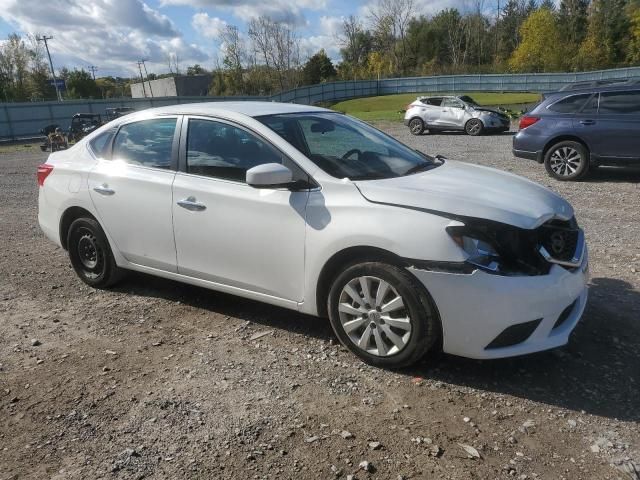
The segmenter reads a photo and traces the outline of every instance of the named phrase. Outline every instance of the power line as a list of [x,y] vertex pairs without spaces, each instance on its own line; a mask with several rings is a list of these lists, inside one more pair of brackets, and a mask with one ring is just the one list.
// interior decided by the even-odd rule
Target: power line
[[51,57],[48,46],[48,40],[53,39],[53,37],[44,35],[42,36],[37,36],[36,39],[39,42],[43,42],[46,50],[49,61],[51,72],[53,79],[54,85],[57,95],[58,101],[62,102],[62,96],[58,84],[55,74],[53,65]]
[[87,67],[89,68],[88,69],[92,74],[94,82],[96,79],[95,72],[98,71],[98,67],[91,65]]
[[148,73],[146,67],[145,60],[141,60],[142,66],[143,66],[145,71],[145,75],[147,78],[149,88],[151,96],[151,98],[155,98],[154,97],[151,84],[149,78]]
[[142,65],[142,61],[138,61],[137,64],[139,69],[140,77],[142,82],[143,94],[146,99],[147,96],[144,82],[144,78],[142,74],[142,70],[141,65]]

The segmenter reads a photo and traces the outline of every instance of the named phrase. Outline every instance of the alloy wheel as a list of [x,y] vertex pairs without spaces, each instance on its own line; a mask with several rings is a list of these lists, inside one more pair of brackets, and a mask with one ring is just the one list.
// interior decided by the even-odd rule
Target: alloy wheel
[[372,355],[384,357],[397,354],[405,347],[411,336],[412,326],[408,310],[402,297],[393,286],[383,279],[372,276],[360,276],[349,281],[343,288],[340,294],[338,309],[341,326],[353,344],[362,350]]
[[479,134],[482,128],[482,126],[480,122],[476,120],[470,120],[467,125],[467,126],[466,130],[469,135],[475,135]]
[[569,146],[562,146],[554,151],[551,155],[549,161],[550,167],[554,173],[560,176],[570,176],[576,173],[576,172],[580,167],[582,160],[580,153],[575,149]]
[[415,119],[412,119],[409,125],[410,132],[414,135],[418,135],[422,133],[423,129],[423,124],[421,120],[419,119],[413,118]]

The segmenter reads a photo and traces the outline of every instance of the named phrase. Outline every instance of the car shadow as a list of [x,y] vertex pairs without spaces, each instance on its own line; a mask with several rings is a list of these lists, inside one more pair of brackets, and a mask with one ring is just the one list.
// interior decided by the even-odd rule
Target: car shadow
[[581,181],[587,183],[611,182],[620,183],[640,183],[640,166],[601,166],[590,171],[589,175]]
[[[393,371],[400,376],[418,377],[479,390],[511,395],[561,408],[628,421],[640,421],[640,397],[637,393],[640,382],[640,350],[636,339],[640,331],[629,308],[640,305],[640,293],[625,281],[607,278],[597,278],[592,281],[589,301],[583,318],[576,328],[567,346],[547,352],[507,359],[478,361],[444,354],[432,354],[413,367]],[[282,330],[327,341],[331,339],[337,341],[327,320],[235,296],[139,273],[133,273],[114,290],[125,293],[158,298],[181,303],[217,314],[252,322],[266,328]]]
[[125,280],[112,289],[118,292],[166,300],[183,304],[219,315],[232,317],[274,329],[283,330],[324,340],[335,338],[328,320],[237,296],[137,272],[129,272]]
[[[449,136],[469,136],[463,131],[430,131],[427,133],[423,133],[422,136],[432,136],[436,135]],[[508,136],[513,136],[518,132],[512,131],[505,132],[486,132],[479,136],[480,137]]]

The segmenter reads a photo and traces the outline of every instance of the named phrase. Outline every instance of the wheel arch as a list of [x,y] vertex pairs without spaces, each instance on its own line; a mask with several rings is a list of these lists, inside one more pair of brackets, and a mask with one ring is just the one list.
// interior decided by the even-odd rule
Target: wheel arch
[[60,219],[59,233],[60,237],[60,242],[63,248],[67,251],[68,247],[67,242],[68,232],[71,225],[77,218],[87,217],[92,219],[99,223],[98,219],[89,211],[83,207],[73,206],[65,210]]
[[[328,319],[327,303],[330,290],[333,282],[342,270],[357,263],[368,262],[385,262],[400,268],[406,268],[414,263],[410,260],[402,257],[390,251],[377,247],[361,245],[348,247],[333,254],[325,263],[321,271],[316,287],[316,300],[317,316]],[[422,289],[431,305],[437,326],[437,337],[435,345],[436,351],[442,351],[444,332],[440,312],[434,298],[422,282],[414,277],[416,287]]]
[[543,163],[546,155],[550,148],[554,145],[561,142],[566,141],[573,141],[579,143],[585,147],[590,159],[591,155],[591,149],[587,143],[587,142],[578,136],[571,134],[566,134],[557,136],[547,142],[544,146],[542,150],[541,158]]
[[385,261],[397,266],[404,266],[405,263],[401,257],[387,250],[381,248],[368,246],[351,246],[343,249],[333,254],[325,263],[320,272],[316,286],[316,293],[315,297],[318,316],[325,318],[328,317],[327,304],[328,295],[333,281],[341,271],[347,266],[366,261]]

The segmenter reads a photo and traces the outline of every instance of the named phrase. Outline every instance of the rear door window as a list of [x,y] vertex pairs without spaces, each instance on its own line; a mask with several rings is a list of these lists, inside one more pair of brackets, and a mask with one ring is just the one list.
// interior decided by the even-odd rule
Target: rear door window
[[423,103],[433,106],[440,106],[442,102],[443,99],[438,97],[434,98],[430,98],[423,100]]
[[122,160],[133,165],[167,169],[171,167],[172,149],[176,123],[176,118],[155,118],[126,124],[121,127],[115,137],[112,149],[112,160]]
[[601,93],[599,112],[601,114],[613,114],[636,115],[640,115],[640,91],[616,91],[614,92],[605,92]]
[[562,113],[578,113],[593,94],[589,93],[587,94],[583,94],[573,95],[566,97],[559,101],[554,103],[547,108],[553,112]]

